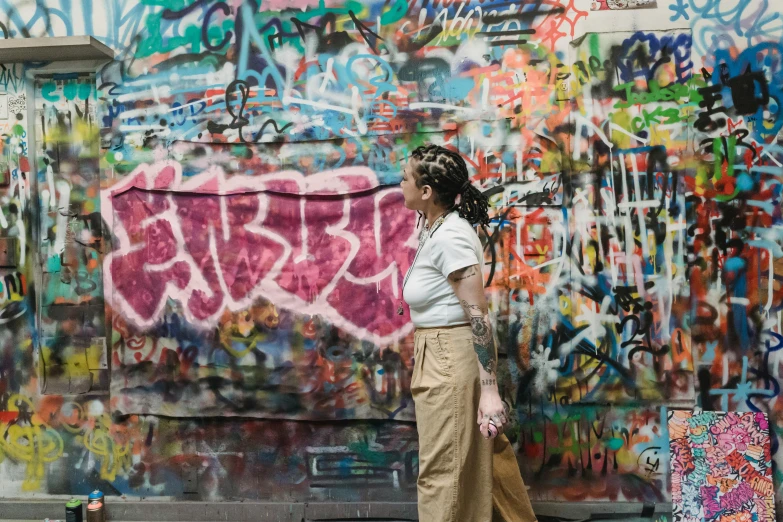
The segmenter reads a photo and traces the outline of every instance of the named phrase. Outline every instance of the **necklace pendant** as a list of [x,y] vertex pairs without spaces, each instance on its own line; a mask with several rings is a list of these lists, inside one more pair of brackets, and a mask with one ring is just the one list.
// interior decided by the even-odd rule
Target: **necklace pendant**
[[404,310],[402,300],[398,301],[397,314],[401,316],[404,314]]

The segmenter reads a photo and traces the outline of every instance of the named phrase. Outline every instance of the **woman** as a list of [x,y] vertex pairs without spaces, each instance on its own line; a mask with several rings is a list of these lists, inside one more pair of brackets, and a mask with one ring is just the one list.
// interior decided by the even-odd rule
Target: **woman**
[[496,356],[483,286],[483,247],[471,225],[488,223],[487,199],[470,183],[466,164],[459,154],[435,145],[415,149],[404,171],[401,185],[406,207],[419,213],[426,221],[416,256],[403,284],[403,294],[415,326],[414,367],[411,388],[416,409],[419,444],[418,510],[421,522],[487,522],[499,519],[509,522],[536,521],[511,446],[503,431],[509,422],[497,388]]

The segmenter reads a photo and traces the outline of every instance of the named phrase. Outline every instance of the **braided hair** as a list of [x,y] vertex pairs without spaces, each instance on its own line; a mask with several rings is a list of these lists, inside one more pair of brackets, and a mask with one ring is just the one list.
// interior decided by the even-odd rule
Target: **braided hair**
[[[415,183],[418,188],[428,185],[433,189],[435,196],[435,201],[450,210],[456,209],[461,217],[474,225],[480,224],[487,225],[489,221],[488,212],[488,201],[486,196],[471,184],[466,164],[463,158],[457,153],[437,145],[428,145],[419,147],[412,152],[411,157],[416,161],[414,165]],[[459,205],[455,204],[457,195],[462,195]]]

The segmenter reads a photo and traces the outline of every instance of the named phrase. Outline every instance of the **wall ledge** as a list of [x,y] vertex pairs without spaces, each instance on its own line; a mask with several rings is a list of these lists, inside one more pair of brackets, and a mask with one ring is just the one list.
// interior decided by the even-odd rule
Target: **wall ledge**
[[65,37],[51,37],[17,38],[0,40],[0,63],[37,62],[46,62],[80,60],[112,60],[114,56],[114,51],[91,36],[69,36]]

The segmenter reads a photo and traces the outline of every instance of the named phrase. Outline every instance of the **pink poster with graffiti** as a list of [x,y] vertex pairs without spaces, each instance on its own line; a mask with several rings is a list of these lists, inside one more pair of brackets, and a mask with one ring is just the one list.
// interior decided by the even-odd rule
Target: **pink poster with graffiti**
[[[413,419],[406,374],[409,357],[400,345],[413,329],[408,315],[397,315],[402,279],[414,254],[417,241],[414,216],[403,211],[400,187],[380,185],[373,171],[365,167],[348,167],[306,176],[294,170],[255,176],[227,176],[219,166],[187,178],[178,162],[168,161],[138,167],[135,172],[102,194],[107,223],[115,236],[114,247],[103,264],[118,342],[113,344],[113,408],[123,412],[186,416],[231,415],[312,419],[367,418]],[[364,353],[361,366],[351,354],[357,351]]]
[[671,484],[674,522],[775,522],[775,513],[771,461],[769,428],[766,414],[758,412],[709,412],[671,411],[668,418],[671,463]]

